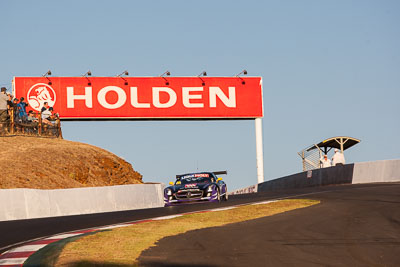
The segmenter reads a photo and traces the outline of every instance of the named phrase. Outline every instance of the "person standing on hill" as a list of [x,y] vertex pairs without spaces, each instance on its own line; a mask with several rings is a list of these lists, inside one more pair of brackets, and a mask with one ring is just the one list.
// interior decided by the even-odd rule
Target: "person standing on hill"
[[13,108],[13,96],[9,93],[7,93],[8,98],[7,103],[8,115],[10,118],[11,114],[11,108]]
[[7,109],[7,103],[8,97],[6,94],[6,90],[8,90],[4,87],[3,86],[0,90],[0,122],[5,122],[7,119],[8,112]]
[[24,101],[24,97],[22,97],[21,96],[20,101],[17,105],[18,113],[18,117],[22,122],[26,121],[27,117],[26,107],[29,105],[25,102]]
[[18,104],[19,100],[18,98],[14,98],[12,104],[13,102],[13,107],[14,121],[18,121],[19,117],[18,116]]
[[345,159],[343,153],[338,149],[334,149],[335,153],[332,158],[332,165],[335,166],[344,165],[345,163]]

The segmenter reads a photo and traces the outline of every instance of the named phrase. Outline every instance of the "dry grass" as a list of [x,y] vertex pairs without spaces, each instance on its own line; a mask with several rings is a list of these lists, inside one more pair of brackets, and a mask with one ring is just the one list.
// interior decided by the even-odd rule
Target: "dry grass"
[[0,137],[0,145],[1,149],[0,154],[0,168],[2,171],[0,178],[0,189],[17,188],[54,189],[99,186],[103,186],[142,183],[142,176],[132,168],[131,164],[111,153],[105,150],[91,145],[59,139],[55,139],[35,137],[13,136],[15,137]]
[[103,232],[84,237],[74,242],[67,244],[59,256],[56,266],[77,266],[79,262],[98,264],[106,263],[113,264],[135,265],[137,259],[142,251],[156,244],[156,242],[164,237],[180,234],[192,230],[225,225],[272,215],[295,209],[311,206],[319,203],[319,201],[300,199],[302,200],[284,200],[267,204],[253,205],[248,205],[229,210],[215,212],[192,214],[167,220],[155,221],[147,222]]

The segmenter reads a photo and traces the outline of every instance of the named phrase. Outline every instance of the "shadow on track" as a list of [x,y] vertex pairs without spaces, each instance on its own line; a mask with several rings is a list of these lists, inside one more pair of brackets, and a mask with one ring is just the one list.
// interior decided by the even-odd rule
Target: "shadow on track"
[[295,197],[313,199],[322,201],[319,205],[243,222],[231,224],[221,227],[214,227],[190,231],[186,233],[161,239],[156,245],[142,252],[139,258],[139,266],[157,266],[166,262],[175,265],[207,264],[211,263],[217,266],[399,266],[400,258],[400,184],[375,184],[367,186],[335,186],[326,191]]

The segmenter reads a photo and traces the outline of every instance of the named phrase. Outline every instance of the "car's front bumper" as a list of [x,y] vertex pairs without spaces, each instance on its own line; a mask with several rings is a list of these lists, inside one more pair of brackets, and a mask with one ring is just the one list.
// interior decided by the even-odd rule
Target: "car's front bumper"
[[186,204],[199,202],[208,201],[212,202],[213,201],[217,201],[217,193],[212,192],[211,196],[202,197],[198,198],[182,198],[178,199],[174,198],[170,199],[169,198],[168,196],[164,196],[164,205],[166,206],[170,206],[182,204]]

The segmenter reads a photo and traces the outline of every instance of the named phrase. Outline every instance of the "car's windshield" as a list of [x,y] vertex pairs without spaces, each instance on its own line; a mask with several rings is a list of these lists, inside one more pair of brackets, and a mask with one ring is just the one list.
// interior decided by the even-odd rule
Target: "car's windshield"
[[200,183],[209,183],[213,182],[214,178],[213,176],[207,173],[201,173],[199,174],[191,174],[182,176],[181,179],[176,182],[177,184],[180,181],[181,184]]

